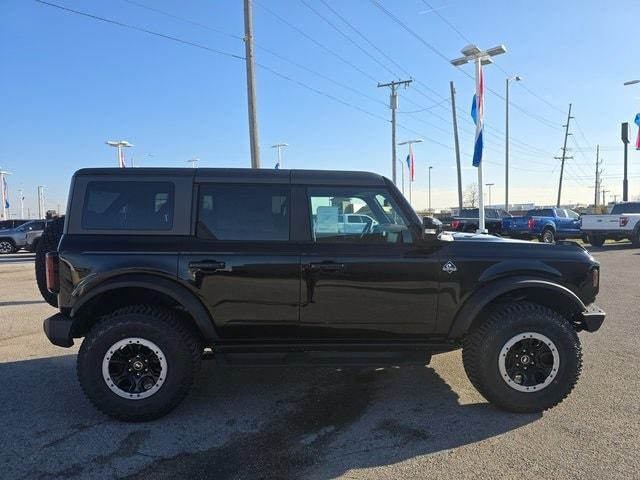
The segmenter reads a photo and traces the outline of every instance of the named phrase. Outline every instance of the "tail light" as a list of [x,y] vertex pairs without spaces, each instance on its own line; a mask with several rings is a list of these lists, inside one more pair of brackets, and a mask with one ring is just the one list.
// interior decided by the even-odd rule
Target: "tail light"
[[533,230],[535,228],[536,220],[533,218],[529,218],[528,221],[528,228],[529,230]]
[[458,220],[453,220],[451,223],[451,228],[454,230],[458,230],[458,229],[460,226],[461,222]]
[[59,282],[58,267],[59,263],[58,258],[58,252],[47,252],[45,259],[46,285],[48,290],[52,293],[59,293]]
[[621,216],[619,219],[619,225],[620,227],[624,227],[628,224],[629,218],[630,217]]

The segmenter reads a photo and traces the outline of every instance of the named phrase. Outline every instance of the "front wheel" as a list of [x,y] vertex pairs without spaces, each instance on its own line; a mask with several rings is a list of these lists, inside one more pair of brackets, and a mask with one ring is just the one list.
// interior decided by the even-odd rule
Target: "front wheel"
[[605,242],[605,238],[604,236],[594,235],[589,235],[588,240],[589,238],[589,243],[593,246],[597,247],[601,247],[603,246]]
[[114,418],[127,421],[148,421],[164,416],[179,404],[187,394],[201,362],[202,346],[184,319],[171,310],[147,305],[140,305],[121,309],[106,317],[93,327],[83,342],[77,358],[77,371],[82,390],[97,409]]
[[472,384],[487,400],[499,407],[508,411],[526,413],[540,412],[553,407],[563,401],[573,389],[580,375],[582,364],[582,355],[578,336],[569,322],[558,313],[544,306],[527,302],[519,302],[499,306],[471,330],[463,342],[463,362],[465,370]]

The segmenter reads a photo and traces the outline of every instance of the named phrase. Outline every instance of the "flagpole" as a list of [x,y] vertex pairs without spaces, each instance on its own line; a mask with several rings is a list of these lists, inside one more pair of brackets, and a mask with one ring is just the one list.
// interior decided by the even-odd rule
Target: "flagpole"
[[[481,59],[479,56],[475,61],[476,91],[476,110],[478,118],[476,126],[476,142],[483,127],[483,113],[480,108],[481,106],[481,78],[482,72]],[[479,223],[477,233],[487,233],[485,226],[484,197],[483,196],[483,164],[482,158],[477,167],[478,181],[478,187]]]
[[6,220],[6,200],[5,195],[6,197],[5,180],[5,172],[0,169],[0,188],[2,192],[1,198],[2,204],[2,220]]
[[21,189],[19,190],[21,206],[21,211],[20,218],[23,219],[24,219],[24,199],[23,190]]

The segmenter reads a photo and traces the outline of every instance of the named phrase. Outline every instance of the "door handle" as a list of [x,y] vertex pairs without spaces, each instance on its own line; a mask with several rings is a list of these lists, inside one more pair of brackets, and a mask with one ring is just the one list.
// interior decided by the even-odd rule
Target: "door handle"
[[335,272],[344,269],[344,264],[329,262],[320,262],[318,263],[310,263],[308,267],[310,271],[315,272]]
[[225,268],[225,262],[211,261],[206,260],[204,261],[200,261],[190,262],[188,266],[190,271],[195,272],[214,272]]

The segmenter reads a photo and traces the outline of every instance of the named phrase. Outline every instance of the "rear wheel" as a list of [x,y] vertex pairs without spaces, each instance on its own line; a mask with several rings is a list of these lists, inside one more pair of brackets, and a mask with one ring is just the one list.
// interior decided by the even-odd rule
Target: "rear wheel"
[[540,238],[540,241],[544,243],[551,243],[549,244],[555,243],[555,233],[552,228],[551,228],[546,227],[543,231]]
[[162,417],[178,405],[188,393],[201,361],[202,347],[195,332],[191,330],[185,320],[170,309],[144,305],[123,308],[106,317],[93,327],[83,342],[77,358],[77,372],[83,391],[97,409],[114,418],[127,421],[146,421]]
[[630,239],[634,247],[640,247],[640,229],[636,229],[633,233]]
[[16,250],[14,243],[9,239],[4,239],[0,240],[0,254],[10,254],[15,252]]
[[463,364],[469,378],[476,389],[490,402],[505,410],[525,413],[540,412],[561,403],[573,389],[580,375],[582,364],[581,348],[576,332],[565,318],[544,306],[527,302],[520,302],[497,307],[479,324],[472,328],[463,343]]

